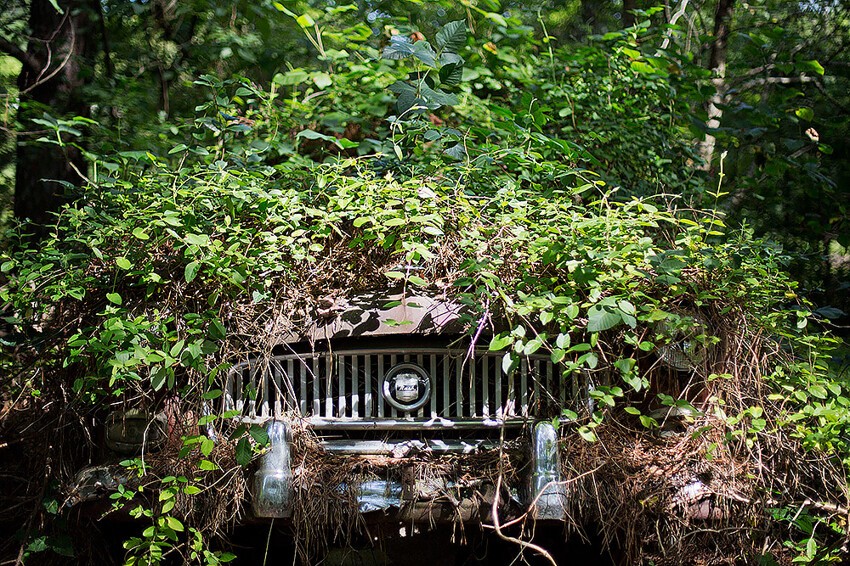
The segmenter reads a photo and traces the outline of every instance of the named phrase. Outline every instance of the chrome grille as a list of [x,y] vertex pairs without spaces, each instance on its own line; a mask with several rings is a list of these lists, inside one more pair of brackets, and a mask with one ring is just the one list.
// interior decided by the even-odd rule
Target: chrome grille
[[[224,411],[235,410],[247,418],[269,418],[295,414],[309,419],[319,426],[341,421],[371,421],[380,427],[380,422],[398,419],[425,421],[436,419],[486,421],[524,420],[529,417],[547,417],[555,415],[579,393],[578,385],[574,381],[567,387],[561,387],[560,369],[543,356],[523,358],[518,368],[506,375],[501,367],[503,354],[478,351],[473,359],[467,359],[467,350],[408,349],[400,350],[353,350],[282,355],[236,364],[228,374],[223,393]],[[399,363],[414,363],[425,369],[433,378],[430,400],[423,408],[410,413],[393,408],[381,395],[386,373]]]

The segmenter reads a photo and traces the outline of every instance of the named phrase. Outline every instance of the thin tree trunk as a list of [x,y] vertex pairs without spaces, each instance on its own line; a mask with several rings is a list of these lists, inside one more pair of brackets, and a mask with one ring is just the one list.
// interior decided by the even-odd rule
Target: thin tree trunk
[[[30,35],[26,55],[31,64],[23,66],[18,79],[21,105],[18,118],[25,129],[39,129],[31,120],[47,113],[55,117],[75,115],[88,116],[88,109],[81,96],[81,88],[90,80],[91,72],[80,72],[87,65],[95,44],[90,35],[90,28],[94,28],[90,6],[85,0],[60,0],[61,13],[47,0],[32,0],[30,7]],[[82,180],[80,173],[85,173],[85,162],[79,149],[35,142],[44,132],[19,132],[17,145],[14,213],[17,218],[28,219],[35,224],[44,224],[50,221],[51,213],[57,210],[69,195],[68,189],[80,184]]]
[[631,10],[637,9],[637,0],[623,0],[623,11],[622,16],[623,26],[627,28],[634,26],[636,22],[635,17]]
[[714,37],[711,47],[709,62],[709,68],[712,72],[712,83],[714,87],[714,93],[709,100],[707,106],[708,117],[706,125],[709,130],[699,148],[703,162],[702,169],[711,170],[716,140],[711,131],[719,128],[722,115],[721,107],[724,101],[727,89],[725,78],[727,61],[729,29],[734,9],[734,0],[718,0],[714,23]]

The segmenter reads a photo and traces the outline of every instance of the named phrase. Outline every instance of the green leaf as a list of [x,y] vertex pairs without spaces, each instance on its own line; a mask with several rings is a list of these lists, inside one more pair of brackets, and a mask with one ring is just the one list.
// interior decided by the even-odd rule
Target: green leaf
[[[208,471],[212,471],[220,468],[214,463],[206,459],[202,459],[198,465],[201,470]],[[238,445],[237,447],[237,460],[238,458]]]
[[158,391],[162,388],[165,383],[167,376],[169,372],[165,367],[160,366],[151,372],[151,386],[154,391]]
[[595,433],[588,426],[582,426],[577,429],[579,434],[585,441],[593,442],[597,441],[597,437]]
[[112,303],[117,305],[121,305],[122,303],[122,298],[120,294],[116,293],[108,293],[106,296],[107,300]]
[[386,59],[397,60],[403,59],[409,56],[413,55],[413,44],[406,36],[396,35],[391,37],[389,45],[387,45],[382,53],[382,58]]
[[139,227],[138,227],[133,230],[133,236],[140,240],[147,240],[150,238],[146,231],[143,229]]
[[49,1],[51,5],[59,14],[64,15],[64,11],[59,5],[57,0],[49,0]]
[[273,2],[273,5],[277,10],[293,17],[296,17],[294,13],[289,10],[282,4],[278,2]]
[[243,437],[238,441],[235,452],[235,457],[238,464],[243,467],[248,465],[252,459],[253,453],[248,437]]
[[803,61],[798,61],[796,64],[798,68],[802,71],[807,72],[812,72],[822,76],[825,74],[825,70],[823,66],[816,60],[807,60]]
[[658,71],[652,66],[642,61],[632,61],[630,64],[630,68],[635,71],[642,74],[654,74]]
[[438,48],[442,51],[446,51],[452,53],[456,53],[465,46],[467,34],[466,24],[465,20],[458,20],[447,23],[436,35],[436,43]]
[[268,445],[269,441],[269,437],[267,432],[263,426],[258,425],[254,424],[248,431],[251,437],[256,441],[259,446],[264,446]]
[[436,65],[436,54],[430,44],[426,41],[419,41],[413,44],[413,56],[418,59],[426,65],[433,67]]
[[296,21],[300,27],[304,28],[313,27],[315,26],[315,22],[309,14],[302,14],[296,18]]
[[613,328],[622,322],[622,317],[620,312],[598,304],[591,307],[588,311],[588,319],[587,330],[590,332],[601,332]]
[[186,265],[184,272],[184,277],[186,282],[188,283],[194,280],[199,270],[200,266],[199,262],[193,261]]
[[506,332],[502,332],[492,338],[489,347],[489,351],[501,351],[512,343],[513,339],[510,334]]
[[209,333],[210,337],[216,340],[220,340],[224,339],[226,335],[226,331],[224,325],[217,319],[210,322]]
[[806,107],[802,107],[795,110],[795,115],[805,121],[812,121],[814,118],[814,111],[810,108]]
[[184,238],[187,243],[191,245],[196,245],[200,247],[204,247],[208,246],[210,242],[210,238],[205,234],[187,233]]
[[820,399],[826,399],[828,395],[827,390],[821,385],[815,385],[809,386],[808,390],[811,395]]
[[124,257],[119,257],[115,260],[117,266],[122,269],[127,270],[131,269],[132,265],[131,262]]
[[320,133],[310,129],[306,129],[299,132],[296,136],[298,138],[302,138],[312,140],[320,139],[321,140],[334,142],[336,139],[334,137]]
[[184,526],[181,521],[180,521],[175,517],[171,516],[167,516],[166,519],[168,526],[175,531],[180,532],[184,531]]
[[463,67],[462,63],[449,63],[441,67],[439,71],[440,82],[448,86],[453,86],[457,85],[461,82],[463,74]]
[[333,81],[330,74],[321,72],[323,73],[316,73],[312,76],[312,80],[317,87],[321,89],[325,89],[333,84]]
[[510,351],[503,356],[502,361],[502,369],[504,374],[508,375],[512,373],[516,368],[519,364],[519,359],[513,355]]

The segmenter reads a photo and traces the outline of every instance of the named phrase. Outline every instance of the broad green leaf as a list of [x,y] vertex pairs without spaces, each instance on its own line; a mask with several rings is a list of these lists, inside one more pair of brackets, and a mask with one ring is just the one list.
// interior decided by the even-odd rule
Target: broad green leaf
[[322,72],[313,74],[312,79],[313,83],[320,89],[324,89],[332,85],[333,81],[330,75]]
[[586,426],[582,426],[577,429],[579,434],[585,441],[593,442],[597,441],[597,437],[593,430]]
[[465,20],[458,20],[447,23],[436,35],[436,42],[438,49],[452,53],[457,53],[466,43],[467,32]]
[[430,44],[426,41],[419,41],[413,44],[413,55],[427,66],[434,67],[436,63],[436,54]]
[[812,72],[821,76],[825,74],[825,70],[823,66],[816,60],[806,60],[804,61],[798,61],[796,64],[799,69],[805,72]]
[[124,257],[119,257],[114,261],[116,261],[116,265],[120,268],[124,270],[128,270],[131,269],[132,265],[130,261]]
[[186,282],[188,283],[194,280],[199,270],[200,266],[199,262],[193,261],[186,265],[184,272],[184,277]]
[[814,111],[810,108],[806,107],[802,107],[795,110],[795,115],[805,121],[812,121],[814,118]]
[[217,319],[210,322],[209,333],[211,338],[215,340],[220,340],[224,339],[226,335],[226,331],[224,325]]
[[588,319],[587,330],[590,332],[601,332],[613,328],[622,323],[622,317],[619,311],[598,304],[591,307],[588,311]]
[[390,43],[384,49],[381,56],[386,59],[397,60],[403,59],[409,56],[413,55],[413,44],[406,36],[395,35],[390,39]]
[[108,293],[106,296],[107,300],[116,305],[121,305],[122,303],[122,298],[120,294],[118,293]]
[[566,352],[565,350],[558,348],[552,349],[551,357],[551,361],[556,364],[561,362],[565,358]]
[[200,247],[205,247],[209,245],[210,241],[209,237],[205,234],[187,233],[184,238],[187,243],[191,245],[196,245]]
[[652,66],[645,62],[641,61],[632,61],[630,64],[631,69],[639,73],[644,74],[654,74],[658,71]]
[[512,337],[509,333],[503,332],[492,338],[488,349],[491,351],[500,351],[510,345],[513,341]]
[[441,67],[439,71],[440,82],[445,85],[452,86],[458,85],[461,82],[463,74],[463,67],[462,63],[449,63]]
[[151,372],[151,386],[154,391],[158,391],[162,388],[165,383],[168,372],[165,367],[160,366]]
[[209,438],[204,438],[201,443],[201,447],[200,448],[202,453],[204,457],[208,457],[212,452],[214,448],[215,444],[213,440]]
[[243,467],[248,465],[252,459],[253,453],[248,437],[244,436],[238,440],[235,452],[235,457],[238,464]]
[[309,14],[302,14],[296,18],[296,22],[303,28],[306,28],[315,26],[315,22]]
[[258,445],[262,446],[266,446],[269,442],[269,438],[268,434],[266,430],[263,426],[254,424],[250,427],[249,432],[250,436],[256,441]]

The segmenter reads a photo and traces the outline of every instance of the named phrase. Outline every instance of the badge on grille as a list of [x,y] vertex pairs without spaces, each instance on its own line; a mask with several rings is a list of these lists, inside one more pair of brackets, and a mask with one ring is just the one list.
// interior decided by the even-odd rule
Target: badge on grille
[[383,389],[383,395],[389,404],[399,410],[409,412],[417,410],[425,405],[430,400],[431,384],[431,378],[426,370],[416,364],[404,363],[392,367],[386,374]]

